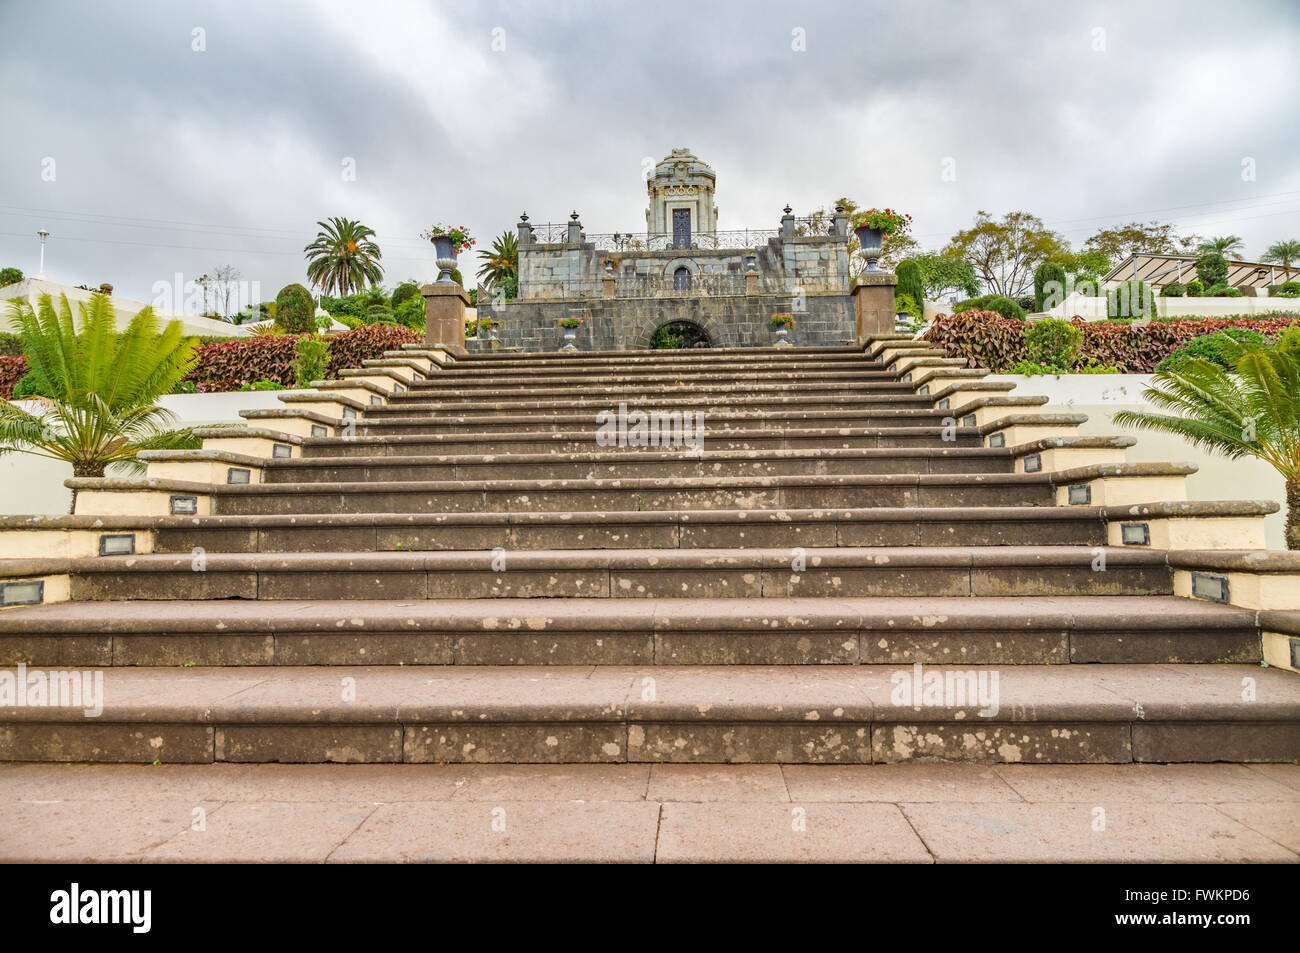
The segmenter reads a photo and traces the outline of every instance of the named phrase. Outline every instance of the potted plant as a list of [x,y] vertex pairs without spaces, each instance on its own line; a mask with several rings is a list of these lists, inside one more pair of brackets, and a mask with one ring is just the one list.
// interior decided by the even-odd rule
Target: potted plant
[[794,345],[786,338],[797,322],[791,313],[778,313],[772,315],[769,322],[770,326],[777,334],[776,347],[789,347]]
[[440,270],[437,282],[442,283],[452,282],[451,272],[456,266],[456,258],[459,253],[472,247],[476,242],[464,226],[449,227],[438,223],[423,232],[421,237],[432,242],[435,248],[436,260]]
[[600,258],[600,263],[603,267],[606,275],[612,276],[619,265],[619,258],[610,256]]
[[878,260],[891,237],[904,235],[911,228],[911,216],[887,208],[883,210],[875,209],[855,213],[851,220],[852,226],[867,262],[867,272],[879,273]]
[[584,319],[580,316],[575,315],[562,319],[559,322],[564,331],[564,343],[561,350],[576,350],[576,329],[584,324]]

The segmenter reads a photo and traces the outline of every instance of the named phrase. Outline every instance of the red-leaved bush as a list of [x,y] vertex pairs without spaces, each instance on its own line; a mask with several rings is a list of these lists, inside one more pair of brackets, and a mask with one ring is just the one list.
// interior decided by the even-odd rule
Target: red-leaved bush
[[25,356],[0,356],[0,398],[9,400],[16,385],[28,372],[28,362]]
[[[185,378],[203,392],[239,390],[244,384],[264,380],[273,380],[287,387],[295,385],[292,363],[296,356],[298,334],[230,340],[211,343],[198,347],[198,366]],[[421,336],[408,328],[386,325],[370,325],[329,337],[331,359],[328,373],[332,378],[343,368],[360,367],[364,360],[379,358],[386,351],[400,349],[403,344],[420,342]]]
[[[1294,322],[1295,318],[1233,319],[1212,318],[1131,324],[1088,323],[1077,317],[1071,322],[1084,331],[1079,354],[1080,365],[1095,364],[1117,367],[1122,373],[1151,373],[1163,359],[1188,340],[1229,327],[1253,330],[1273,339]],[[1029,324],[1008,319],[995,312],[966,311],[956,315],[938,315],[921,339],[942,347],[950,357],[964,357],[970,366],[1002,371],[1026,358],[1024,334]]]

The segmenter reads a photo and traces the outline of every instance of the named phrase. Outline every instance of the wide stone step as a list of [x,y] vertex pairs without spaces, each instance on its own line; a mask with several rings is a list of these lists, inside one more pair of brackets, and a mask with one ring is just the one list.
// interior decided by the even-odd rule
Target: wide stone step
[[1048,541],[1056,545],[1104,545],[1107,537],[1102,507],[1063,507],[905,508],[900,509],[651,511],[453,513],[167,517],[154,519],[154,552],[191,553],[197,548],[209,552],[338,552],[489,550],[588,549],[673,549],[775,547],[1035,545]]
[[[725,372],[731,369],[742,371],[757,368],[785,369],[855,367],[883,369],[882,362],[865,355],[861,348],[751,348],[711,349],[707,351],[593,352],[540,352],[524,354],[486,353],[461,355],[444,370],[501,372],[508,369],[527,373],[563,370],[568,372],[597,373],[604,371],[624,371],[635,373],[638,368],[710,368]],[[423,346],[413,345],[408,350],[420,350]]]
[[[441,454],[554,454],[590,452],[595,441],[596,425],[589,419],[586,429],[546,431],[463,431],[452,433],[362,435],[348,438],[303,438],[303,457],[398,456]],[[981,435],[975,428],[934,426],[890,428],[846,427],[815,427],[779,429],[706,429],[705,452],[739,450],[919,448],[952,449],[983,446]],[[609,452],[636,453],[644,449],[633,445],[608,448]]]
[[192,601],[74,602],[22,608],[0,613],[0,665],[107,667],[115,666],[486,665],[743,665],[1192,663],[1259,662],[1261,647],[1254,611],[1171,596],[770,599],[757,606],[733,600],[696,599],[339,601],[205,602]]
[[[86,718],[83,707],[10,706],[0,709],[0,759],[12,761],[201,762],[654,762],[881,763],[932,760],[1044,763],[1287,761],[1300,759],[1300,681],[1287,673],[1246,665],[1163,665],[954,667],[866,666],[690,666],[668,667],[623,666],[357,667],[342,686],[338,668],[112,668],[102,673],[102,712]],[[1242,679],[1254,684],[1253,701],[1242,702]]]
[[1006,448],[872,449],[711,450],[697,455],[684,449],[657,451],[618,449],[566,454],[486,454],[390,457],[298,458],[268,460],[262,475],[265,483],[350,482],[388,482],[438,480],[646,478],[823,474],[897,473],[1011,473],[1014,461]]
[[996,547],[885,547],[516,551],[337,552],[266,554],[187,553],[69,559],[72,600],[174,599],[294,599],[601,598],[783,598],[787,597],[952,596],[1121,595],[1172,594],[1172,575],[1163,551],[1100,547],[1004,546]]
[[[473,397],[435,402],[426,396],[396,395],[387,403],[367,408],[366,420],[427,415],[515,415],[528,412],[566,414],[589,411],[588,416],[606,410],[618,410],[620,404],[628,404],[631,410],[696,411],[724,414],[737,412],[875,410],[892,417],[906,411],[934,412],[933,398],[910,393],[860,393],[842,390],[825,390],[821,393],[797,394],[735,390],[714,394],[683,390],[653,395],[631,391],[547,399],[514,399],[508,393],[485,400]],[[628,402],[639,399],[643,402],[633,406]]]
[[1049,474],[1004,473],[1000,474],[848,474],[747,477],[710,477],[399,482],[385,483],[280,483],[210,486],[214,510],[216,515],[366,513],[646,511],[665,510],[903,507],[1049,506],[1056,503],[1056,490]]
[[681,381],[693,386],[760,384],[787,385],[818,384],[833,381],[858,386],[862,384],[893,385],[902,383],[899,374],[874,366],[852,369],[775,370],[770,367],[733,368],[667,368],[623,369],[597,372],[557,371],[548,373],[501,371],[490,373],[483,371],[459,371],[454,366],[440,370],[424,380],[411,383],[411,391],[436,391],[442,389],[465,391],[486,391],[499,389],[534,388],[556,391],[580,390],[595,386],[650,386],[677,385]]

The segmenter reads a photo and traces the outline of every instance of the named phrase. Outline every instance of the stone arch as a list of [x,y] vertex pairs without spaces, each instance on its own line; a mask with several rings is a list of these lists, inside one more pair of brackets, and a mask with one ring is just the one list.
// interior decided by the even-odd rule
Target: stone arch
[[665,279],[671,280],[679,268],[685,268],[690,272],[692,279],[698,278],[701,274],[701,270],[699,265],[693,258],[683,257],[677,257],[667,262],[664,267],[662,274]]
[[665,314],[661,313],[640,319],[626,346],[637,349],[645,350],[650,348],[651,341],[656,331],[662,326],[679,322],[695,325],[709,338],[709,346],[714,348],[729,346],[723,328],[713,317],[694,314]]

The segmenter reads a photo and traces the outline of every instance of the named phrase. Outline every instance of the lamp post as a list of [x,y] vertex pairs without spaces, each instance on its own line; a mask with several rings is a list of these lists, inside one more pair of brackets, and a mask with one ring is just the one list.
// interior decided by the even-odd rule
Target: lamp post
[[44,261],[45,245],[50,233],[43,229],[36,232],[40,241],[40,265],[38,273],[35,277],[42,280],[46,279],[44,272]]

